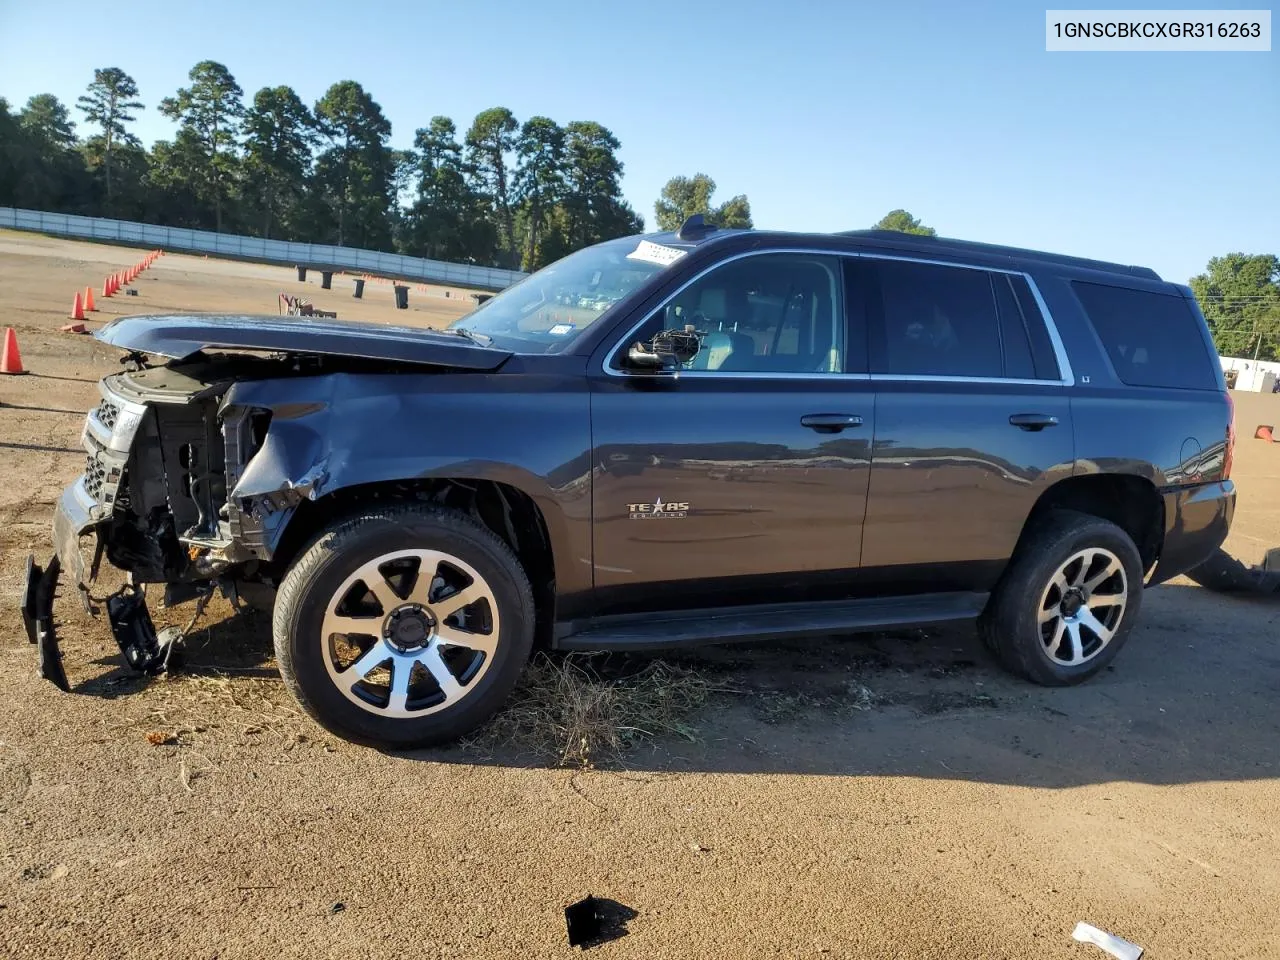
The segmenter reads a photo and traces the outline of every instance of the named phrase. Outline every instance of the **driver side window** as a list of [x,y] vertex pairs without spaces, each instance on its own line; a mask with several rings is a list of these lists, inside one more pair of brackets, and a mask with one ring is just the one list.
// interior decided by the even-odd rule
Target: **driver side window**
[[644,324],[636,338],[646,342],[661,330],[682,330],[691,325],[698,335],[699,347],[696,355],[682,367],[694,372],[755,373],[843,373],[845,346],[840,263],[833,257],[805,254],[765,254],[745,257],[723,264],[684,288]]

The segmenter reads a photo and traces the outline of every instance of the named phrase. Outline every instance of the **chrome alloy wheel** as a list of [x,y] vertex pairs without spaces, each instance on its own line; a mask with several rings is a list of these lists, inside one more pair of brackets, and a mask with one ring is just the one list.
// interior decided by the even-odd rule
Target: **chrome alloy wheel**
[[1056,663],[1068,666],[1078,666],[1094,658],[1110,643],[1123,618],[1128,598],[1128,583],[1123,564],[1117,556],[1107,549],[1094,547],[1076,552],[1059,568],[1041,596],[1038,617],[1041,639],[1046,655]]
[[500,634],[498,606],[493,591],[477,571],[459,558],[435,550],[407,549],[388,553],[366,562],[345,579],[329,600],[322,623],[320,638],[326,670],[336,687],[352,702],[377,716],[412,718],[451,708],[475,689],[493,661]]

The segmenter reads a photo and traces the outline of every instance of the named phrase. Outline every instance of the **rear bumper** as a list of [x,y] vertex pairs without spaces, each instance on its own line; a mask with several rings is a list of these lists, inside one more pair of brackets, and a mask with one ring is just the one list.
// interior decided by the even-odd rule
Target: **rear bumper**
[[1215,552],[1226,538],[1234,514],[1236,495],[1234,482],[1229,480],[1192,487],[1179,488],[1165,492],[1165,537],[1160,559],[1151,577],[1150,584],[1163,582],[1200,564]]

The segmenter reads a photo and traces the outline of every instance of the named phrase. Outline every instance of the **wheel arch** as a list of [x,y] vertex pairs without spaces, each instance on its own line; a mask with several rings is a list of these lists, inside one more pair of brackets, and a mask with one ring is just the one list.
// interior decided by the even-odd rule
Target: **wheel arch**
[[1117,525],[1129,535],[1138,549],[1145,573],[1149,573],[1159,558],[1163,547],[1165,528],[1165,510],[1164,499],[1154,482],[1147,477],[1129,473],[1093,473],[1065,478],[1053,484],[1042,493],[1025,521],[1016,549],[1021,549],[1033,531],[1056,511],[1070,510],[1104,519]]
[[564,519],[554,498],[532,494],[523,485],[482,476],[452,475],[366,481],[333,488],[315,499],[303,499],[291,507],[287,520],[281,527],[269,566],[277,581],[320,532],[377,504],[427,502],[453,508],[472,517],[509,545],[526,572],[533,590],[538,622],[537,639],[549,638],[555,615],[557,536],[564,537]]

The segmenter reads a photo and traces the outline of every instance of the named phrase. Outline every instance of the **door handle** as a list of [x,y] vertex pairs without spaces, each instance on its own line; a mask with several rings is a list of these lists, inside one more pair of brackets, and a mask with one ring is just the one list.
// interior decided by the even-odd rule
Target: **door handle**
[[1009,423],[1026,431],[1037,432],[1045,428],[1058,425],[1059,421],[1057,417],[1052,415],[1029,413],[1010,415]]
[[863,423],[862,417],[856,415],[832,413],[828,414],[811,414],[802,416],[800,421],[802,426],[824,433],[835,433],[851,427],[860,427]]

